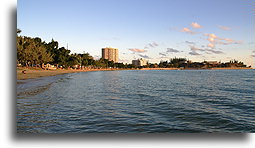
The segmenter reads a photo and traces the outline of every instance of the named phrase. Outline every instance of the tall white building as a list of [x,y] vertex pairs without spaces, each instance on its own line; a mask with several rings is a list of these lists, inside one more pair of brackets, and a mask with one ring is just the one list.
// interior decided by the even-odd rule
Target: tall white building
[[102,48],[102,58],[104,59],[108,59],[110,61],[114,61],[114,63],[118,63],[118,49],[116,48],[106,47],[108,48]]

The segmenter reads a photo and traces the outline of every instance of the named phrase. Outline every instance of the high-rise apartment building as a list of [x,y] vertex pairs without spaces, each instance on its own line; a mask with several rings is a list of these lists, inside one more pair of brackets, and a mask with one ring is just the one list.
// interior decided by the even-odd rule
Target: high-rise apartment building
[[109,47],[105,48],[102,48],[102,58],[104,59],[108,59],[110,61],[114,61],[114,63],[118,63],[118,49]]

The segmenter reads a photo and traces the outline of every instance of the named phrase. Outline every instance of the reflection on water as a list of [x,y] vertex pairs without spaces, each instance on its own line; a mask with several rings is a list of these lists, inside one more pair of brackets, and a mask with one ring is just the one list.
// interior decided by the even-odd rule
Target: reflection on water
[[[67,74],[62,76],[48,77],[26,81],[17,85],[18,92],[17,105],[17,131],[20,133],[81,133],[102,132],[129,133],[170,132],[254,132],[255,123],[254,116],[255,107],[254,96],[255,92],[254,87],[255,83],[254,70],[208,70],[174,71],[163,70],[147,71],[134,70],[132,71],[104,71]],[[35,90],[40,90],[35,93],[27,93]]]

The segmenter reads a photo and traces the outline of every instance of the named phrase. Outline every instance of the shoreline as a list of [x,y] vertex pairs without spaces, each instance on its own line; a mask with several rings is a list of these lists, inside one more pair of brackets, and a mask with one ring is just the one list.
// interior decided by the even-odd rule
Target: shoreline
[[[243,70],[248,69],[252,69],[254,68],[250,68],[246,67],[242,68],[235,67],[231,68],[230,67],[228,68],[209,68],[205,69],[197,68],[188,68],[184,69],[178,68],[154,68],[130,69],[115,69],[111,68],[97,69],[76,70],[68,70],[64,69],[50,70],[34,69],[24,68],[17,69],[17,80],[21,80],[32,79],[42,77],[59,75],[69,73],[89,72],[92,71],[107,71],[132,70],[234,70],[239,69]],[[26,74],[21,73],[23,72],[21,71],[26,70]]]
[[[95,71],[108,71],[125,70],[135,70],[133,69],[109,69],[111,68],[107,69],[95,69],[79,70],[71,70],[63,69],[51,70],[35,69],[24,68],[20,69],[17,69],[17,80],[36,79],[35,78],[50,76],[61,75],[61,74],[72,73],[86,72]],[[26,73],[24,74],[21,72],[24,70],[26,70]]]

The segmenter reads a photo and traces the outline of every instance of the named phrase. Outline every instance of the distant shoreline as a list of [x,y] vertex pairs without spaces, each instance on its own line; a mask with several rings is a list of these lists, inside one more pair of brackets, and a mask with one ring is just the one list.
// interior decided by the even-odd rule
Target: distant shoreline
[[254,68],[244,67],[231,67],[227,68],[143,68],[139,70],[227,70],[242,69],[252,69]]
[[[193,68],[188,68],[184,69],[178,68],[151,68],[133,69],[117,69],[113,68],[95,69],[77,70],[68,70],[64,69],[50,70],[34,69],[26,68],[28,69],[23,68],[21,69],[17,69],[17,80],[33,79],[36,78],[42,77],[59,75],[69,73],[89,72],[92,71],[104,71],[129,70],[226,70],[243,69],[254,69],[252,68],[241,68],[235,67],[233,68],[211,68],[205,69],[197,68],[199,69]],[[25,74],[22,73],[23,70],[25,70]]]

